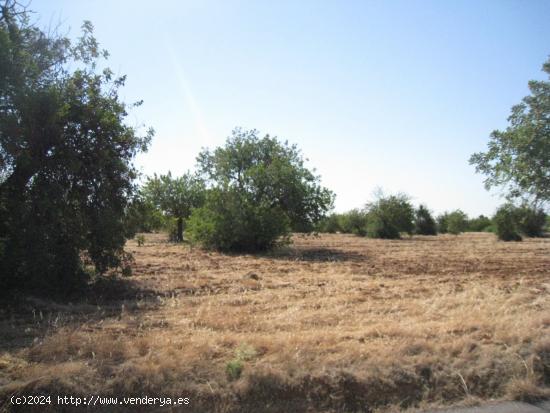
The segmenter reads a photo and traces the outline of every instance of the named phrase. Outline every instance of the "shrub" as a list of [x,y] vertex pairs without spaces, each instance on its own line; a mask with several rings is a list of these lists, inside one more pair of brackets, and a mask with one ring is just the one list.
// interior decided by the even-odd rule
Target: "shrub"
[[544,235],[544,231],[546,222],[546,215],[544,211],[540,209],[532,208],[524,205],[518,209],[518,223],[520,231],[526,236],[531,237],[541,237]]
[[412,235],[414,228],[414,210],[407,195],[403,194],[386,196],[380,195],[377,200],[366,205],[367,214],[367,222],[366,235],[373,238],[377,238],[396,239],[400,237],[400,232],[405,232]]
[[415,221],[414,219],[415,227],[415,233],[422,235],[437,235],[437,226],[435,221],[429,211],[424,205],[420,205],[415,212]]
[[498,209],[493,219],[495,225],[496,233],[499,239],[505,241],[521,241],[521,237],[518,222],[518,209],[511,204],[505,204]]
[[479,217],[468,220],[466,231],[479,232],[487,232],[491,230],[492,224],[491,219],[483,215],[480,215]]
[[443,234],[448,232],[448,220],[449,214],[448,212],[444,212],[444,213],[439,215],[437,218],[437,228],[438,232]]
[[239,379],[241,375],[244,368],[243,361],[237,358],[230,361],[226,364],[226,372],[229,380],[235,380]]
[[366,235],[367,217],[365,213],[359,210],[355,209],[345,213],[341,214],[339,217],[339,225],[343,233],[353,234],[362,236]]
[[187,223],[187,234],[191,242],[201,244],[204,248],[225,251],[249,252],[269,250],[278,243],[285,242],[290,232],[290,222],[285,213],[278,207],[272,207],[266,203],[255,204],[242,198],[237,190],[226,190],[212,189],[207,195],[205,205],[193,211]]
[[341,215],[334,213],[324,218],[318,223],[316,228],[318,232],[325,233],[330,233],[343,232],[343,231],[340,225],[340,219]]
[[460,233],[466,231],[468,223],[468,219],[466,214],[460,210],[456,210],[447,215],[447,232],[456,235]]

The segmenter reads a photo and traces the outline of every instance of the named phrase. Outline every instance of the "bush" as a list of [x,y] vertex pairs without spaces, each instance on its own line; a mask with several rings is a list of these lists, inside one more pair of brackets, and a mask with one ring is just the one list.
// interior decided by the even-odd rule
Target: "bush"
[[421,235],[437,235],[437,225],[430,212],[424,205],[420,205],[415,212],[415,221],[414,219],[415,227],[415,233]]
[[343,233],[353,234],[362,236],[366,235],[367,217],[365,213],[359,210],[355,209],[345,213],[341,214],[339,217],[339,225]]
[[527,206],[523,206],[518,209],[518,223],[520,231],[527,237],[542,237],[544,233],[546,221],[546,215],[544,211],[540,209],[532,208]]
[[518,222],[518,209],[511,204],[505,204],[498,209],[493,219],[495,225],[496,233],[499,239],[505,241],[521,241],[521,237]]
[[402,231],[412,235],[414,228],[414,210],[409,200],[409,197],[403,194],[391,195],[386,197],[382,195],[374,202],[367,204],[367,221],[366,236],[373,238],[398,239]]
[[244,368],[244,364],[243,364],[242,360],[241,360],[237,358],[230,361],[226,364],[226,372],[229,380],[235,380],[239,379],[241,375]]
[[448,232],[448,220],[449,214],[448,212],[444,212],[444,213],[439,215],[437,218],[437,229],[439,233],[444,234]]
[[264,251],[272,248],[279,243],[286,242],[291,229],[289,219],[280,207],[270,205],[263,203],[257,205],[242,198],[236,190],[226,190],[212,189],[207,195],[205,205],[193,211],[187,223],[187,228],[186,232],[191,242],[201,244],[204,248],[225,251],[249,252]]
[[325,233],[332,233],[343,232],[343,231],[340,225],[340,219],[341,215],[334,213],[324,218],[317,224],[316,229],[318,232]]
[[466,231],[477,232],[490,232],[492,225],[491,219],[483,215],[480,215],[479,217],[471,219],[468,221]]
[[466,214],[460,210],[456,210],[447,215],[447,232],[456,235],[466,230],[468,225],[468,219]]

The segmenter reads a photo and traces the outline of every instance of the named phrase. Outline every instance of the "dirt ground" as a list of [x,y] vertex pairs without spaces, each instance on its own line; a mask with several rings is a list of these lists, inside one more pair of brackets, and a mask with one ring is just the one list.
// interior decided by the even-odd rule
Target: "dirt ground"
[[[168,243],[164,234],[145,234],[144,246],[130,240],[126,249],[136,257],[132,277],[100,282],[87,299],[63,304],[35,298],[2,305],[0,316],[0,395],[5,411],[28,411],[9,404],[8,396],[25,394],[189,397],[188,406],[134,407],[130,411],[311,412],[393,411],[453,404],[471,404],[490,399],[530,400],[547,396],[550,382],[550,239],[530,239],[515,243],[497,242],[493,234],[469,233],[460,235],[418,236],[395,241],[366,239],[350,235],[295,236],[292,246],[273,253],[258,255],[226,255]],[[127,411],[128,406],[78,407],[75,411]],[[71,407],[55,408],[50,411],[73,411]]]

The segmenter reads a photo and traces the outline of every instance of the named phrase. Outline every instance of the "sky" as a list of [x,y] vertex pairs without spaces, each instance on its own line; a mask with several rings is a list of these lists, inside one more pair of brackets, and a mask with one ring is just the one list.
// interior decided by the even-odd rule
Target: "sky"
[[540,68],[550,55],[550,1],[382,0],[375,1],[197,0],[164,1],[112,0],[34,0],[30,6],[40,27],[62,26],[60,31],[76,38],[83,20],[92,20],[98,41],[110,54],[108,65],[118,74],[128,75],[121,97],[128,103],[143,99],[145,104],[129,113],[128,123],[153,127],[156,133],[148,152],[139,156],[135,162],[145,176],[169,171],[177,175],[195,167],[195,159],[201,148],[221,146],[237,125],[296,143],[322,180],[322,184],[336,193],[335,210],[339,212],[364,206],[378,187],[387,193],[404,192],[411,196],[414,204],[424,203],[436,213],[459,208],[472,216],[491,215],[502,200],[497,191],[487,192],[483,185],[483,179],[467,161],[472,153],[485,150],[492,130],[505,128],[511,107],[529,93],[527,82],[531,79],[545,79]]

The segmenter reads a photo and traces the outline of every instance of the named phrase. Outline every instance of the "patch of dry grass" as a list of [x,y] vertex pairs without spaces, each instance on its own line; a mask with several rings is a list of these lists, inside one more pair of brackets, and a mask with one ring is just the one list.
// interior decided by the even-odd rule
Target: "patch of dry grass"
[[[344,235],[296,236],[293,247],[267,255],[224,255],[167,243],[162,235],[146,235],[143,247],[132,241],[126,247],[136,258],[133,281],[136,293],[96,305],[58,305],[37,300],[27,303],[27,312],[5,310],[0,321],[0,395],[31,388],[45,392],[97,393],[119,395],[172,395],[192,398],[187,411],[317,411],[368,411],[476,401],[491,398],[531,399],[547,395],[550,378],[550,239],[530,239],[520,243],[500,243],[491,234],[466,234],[458,236],[416,237],[397,241],[373,240]],[[226,365],[237,358],[243,365],[241,377],[228,377]]]

